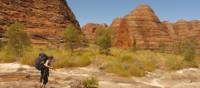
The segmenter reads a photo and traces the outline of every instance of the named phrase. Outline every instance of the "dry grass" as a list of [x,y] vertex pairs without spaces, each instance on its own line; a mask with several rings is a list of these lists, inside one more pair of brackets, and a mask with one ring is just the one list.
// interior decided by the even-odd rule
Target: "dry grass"
[[196,57],[196,61],[190,61],[192,62],[185,61],[183,56],[170,54],[154,52],[150,51],[138,51],[134,52],[127,50],[118,49],[112,48],[114,49],[111,49],[112,56],[104,56],[105,59],[104,63],[104,71],[117,74],[121,76],[144,76],[145,74],[145,73],[153,71],[156,69],[160,69],[168,71],[178,70],[179,69],[191,67],[197,67],[199,63],[197,63],[198,57]]
[[30,51],[26,52],[23,57],[19,59],[19,60],[15,57],[5,52],[1,51],[0,54],[0,62],[11,62],[18,61],[23,64],[32,65],[35,63],[35,59],[37,58],[39,53],[41,49],[48,55],[51,55],[55,57],[55,61],[52,65],[56,68],[73,67],[81,67],[90,65],[92,63],[96,65],[97,66],[102,66],[103,70],[103,71],[116,74],[122,76],[127,76],[125,77],[132,76],[143,76],[148,72],[154,71],[156,69],[160,69],[168,71],[178,70],[179,69],[191,67],[200,67],[200,56],[198,55],[195,56],[194,60],[189,62],[185,60],[183,56],[171,54],[162,53],[154,52],[146,50],[135,51],[127,50],[112,48],[111,49],[111,55],[104,55],[99,53],[98,51],[98,47],[97,47],[93,45],[88,46],[90,47],[78,49],[71,55],[71,52],[66,50],[60,49],[50,49],[47,47],[38,46],[34,46]]
[[58,55],[56,60],[55,61],[53,65],[55,65],[53,66],[57,68],[68,67],[81,67],[90,65],[92,61],[98,53],[96,52],[98,52],[97,49],[93,48],[85,48],[83,49],[77,50],[71,55],[69,51],[63,51],[63,54],[62,55]]
[[0,51],[0,62],[3,63],[8,63],[15,62],[16,61],[16,57],[6,52]]

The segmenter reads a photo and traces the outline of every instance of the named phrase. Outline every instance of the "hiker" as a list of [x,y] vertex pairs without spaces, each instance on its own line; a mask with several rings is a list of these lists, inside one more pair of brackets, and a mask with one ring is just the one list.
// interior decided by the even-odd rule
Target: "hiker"
[[36,68],[41,71],[40,83],[41,82],[42,83],[41,88],[45,88],[45,85],[48,83],[49,69],[53,69],[54,68],[50,66],[53,59],[53,56],[49,56],[49,58],[45,53],[41,53],[40,52],[39,57],[36,61]]
[[47,60],[46,61],[43,66],[44,66],[43,71],[41,75],[42,78],[40,82],[44,81],[43,82],[42,87],[40,88],[45,88],[45,86],[48,82],[49,70],[49,69],[53,69],[54,68],[50,66],[53,59],[53,56],[49,56]]

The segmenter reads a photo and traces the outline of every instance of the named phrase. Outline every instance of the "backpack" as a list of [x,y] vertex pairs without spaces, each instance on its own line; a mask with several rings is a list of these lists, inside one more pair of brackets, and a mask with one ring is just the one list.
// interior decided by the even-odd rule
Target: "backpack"
[[35,61],[35,68],[38,70],[42,70],[43,65],[46,61],[48,58],[48,56],[44,53],[40,53],[39,56]]

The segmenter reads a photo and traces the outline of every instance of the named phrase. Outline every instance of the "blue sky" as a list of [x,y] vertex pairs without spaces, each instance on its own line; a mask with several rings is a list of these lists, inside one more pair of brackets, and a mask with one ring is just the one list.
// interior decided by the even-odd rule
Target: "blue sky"
[[136,7],[141,4],[147,4],[151,6],[155,12],[158,17],[159,17],[161,21],[166,20],[174,22],[175,21],[179,19],[193,20],[194,19],[200,19],[200,0],[67,0],[68,3],[71,8],[76,16],[77,20],[80,22],[81,26],[82,26],[87,23],[91,22],[96,23],[104,23],[111,24],[112,20],[117,17],[120,17],[125,15],[131,11]]

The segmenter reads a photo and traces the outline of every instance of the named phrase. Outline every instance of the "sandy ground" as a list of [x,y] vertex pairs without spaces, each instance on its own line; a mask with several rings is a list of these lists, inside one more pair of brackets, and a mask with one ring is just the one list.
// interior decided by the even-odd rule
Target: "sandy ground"
[[[58,69],[55,71],[50,71],[49,84],[48,82],[47,88],[72,88],[71,85],[75,83],[79,80],[86,78],[90,76],[96,76],[99,80],[99,88],[200,88],[200,69],[194,68],[183,69],[178,71],[170,72],[164,72],[160,70],[157,70],[153,72],[149,73],[144,77],[133,77],[129,78],[119,77],[115,75],[111,74],[105,73],[96,68],[92,66],[87,66],[89,67],[72,68],[68,68]],[[33,67],[32,67],[25,65],[21,65],[17,63],[7,63],[3,64],[0,64],[0,88],[39,88],[40,85],[39,80],[40,73]]]

